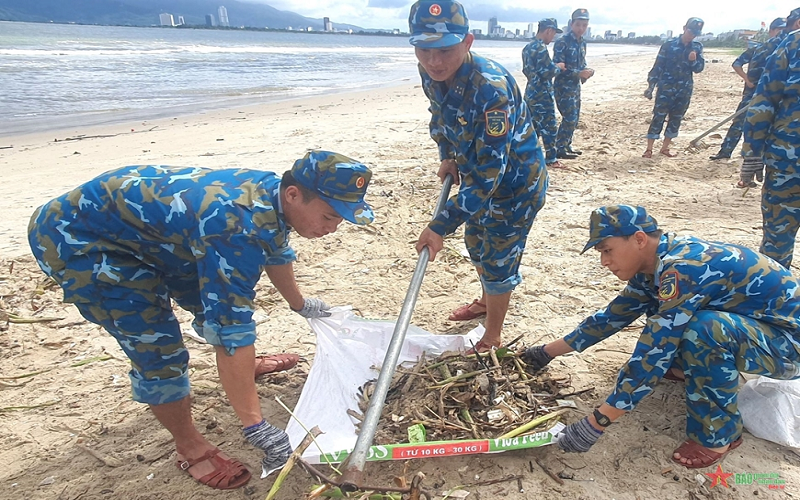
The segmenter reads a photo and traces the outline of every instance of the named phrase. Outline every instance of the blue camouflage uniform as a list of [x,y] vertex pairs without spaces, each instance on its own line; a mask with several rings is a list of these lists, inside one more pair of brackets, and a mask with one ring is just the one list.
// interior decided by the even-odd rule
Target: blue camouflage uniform
[[737,404],[738,377],[740,372],[759,374],[778,379],[800,379],[800,284],[789,271],[772,260],[747,248],[668,233],[661,236],[657,250],[657,264],[654,275],[641,273],[635,275],[620,294],[604,309],[587,318],[564,339],[575,350],[582,351],[615,334],[644,314],[648,318],[631,357],[619,373],[615,389],[605,402],[614,408],[630,411],[651,391],[672,365],[681,367],[686,378],[687,437],[707,447],[721,447],[737,439],[743,431]]
[[[671,39],[662,44],[653,67],[648,75],[648,84],[651,89],[658,87],[654,106],[653,117],[646,138],[651,139],[659,139],[665,120],[669,117],[664,136],[668,138],[677,138],[682,119],[689,106],[693,89],[693,73],[700,73],[704,68],[703,47],[701,43],[693,40],[689,45],[685,45],[680,36]],[[698,55],[694,62],[688,60],[688,56],[693,50]]]
[[[265,267],[285,265],[295,260],[280,200],[281,178],[274,173],[242,169],[213,170],[196,167],[147,166],[130,166],[110,171],[51,201],[34,212],[29,227],[29,243],[40,267],[63,288],[65,302],[74,303],[85,319],[103,326],[118,342],[133,364],[130,375],[134,400],[155,405],[181,400],[190,393],[187,366],[189,355],[183,343],[180,328],[171,308],[171,299],[194,315],[193,328],[211,344],[224,347],[230,355],[239,347],[254,345],[256,337],[254,290]],[[337,198],[329,203],[339,203],[337,211],[358,207],[347,219],[360,224],[372,222],[372,210],[360,199],[372,174],[361,163],[349,169],[342,165],[346,157],[326,152],[309,152],[291,171],[298,184],[308,187],[314,181],[317,193]],[[360,168],[366,174],[350,176]]]
[[798,160],[800,149],[800,30],[789,34],[769,58],[748,110],[744,130],[743,156],[763,158],[766,168],[762,193],[761,205],[763,224],[763,236],[760,251],[789,268],[792,262],[795,239],[800,223],[800,168]]
[[432,80],[423,68],[419,67],[424,91],[430,102],[430,133],[438,145],[441,160],[454,159],[461,177],[460,191],[449,199],[444,209],[428,226],[431,230],[442,236],[452,233],[465,222],[465,242],[474,266],[482,271],[481,278],[486,294],[497,295],[512,291],[520,282],[519,265],[532,222],[544,203],[548,180],[543,154],[529,116],[529,111],[512,76],[498,64],[470,52],[450,85]]
[[[747,63],[748,67],[746,74],[750,82],[756,85],[762,75],[767,60],[783,39],[785,35],[781,34],[769,39],[763,44],[746,50],[734,61],[733,66],[742,67]],[[730,156],[741,138],[743,126],[747,113],[743,113],[733,120],[727,132],[720,149],[720,154]],[[737,107],[737,111],[748,106],[755,92],[755,87],[748,87],[745,83],[742,93],[741,101]]]
[[553,63],[565,63],[566,69],[555,76],[554,81],[555,101],[562,119],[558,129],[556,140],[556,148],[558,153],[568,152],[571,148],[574,132],[578,125],[581,105],[581,80],[579,73],[587,67],[586,60],[586,43],[583,37],[578,40],[574,32],[570,31],[554,42],[553,57]]
[[523,71],[528,80],[525,92],[525,100],[531,113],[531,119],[544,147],[546,164],[550,164],[556,162],[556,150],[555,146],[557,129],[555,110],[553,85],[552,80],[561,70],[553,63],[544,42],[535,37],[522,51]]

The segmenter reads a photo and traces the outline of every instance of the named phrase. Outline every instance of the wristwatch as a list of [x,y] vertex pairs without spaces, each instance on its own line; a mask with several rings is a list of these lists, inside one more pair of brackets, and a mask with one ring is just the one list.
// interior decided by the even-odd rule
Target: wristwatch
[[608,427],[612,422],[608,417],[604,415],[597,409],[594,409],[593,415],[599,426],[604,427]]

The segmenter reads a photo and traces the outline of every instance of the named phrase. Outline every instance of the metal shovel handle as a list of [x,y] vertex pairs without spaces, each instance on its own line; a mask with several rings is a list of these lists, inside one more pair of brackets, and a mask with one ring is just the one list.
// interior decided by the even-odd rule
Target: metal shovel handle
[[[366,460],[376,432],[390,384],[392,380],[410,321],[419,293],[430,254],[427,245],[421,251],[397,321],[369,404],[354,448],[346,460],[342,482],[342,488],[347,491],[355,491],[359,489],[363,481],[363,473]],[[454,178],[449,173],[444,179],[441,192],[434,213],[434,217],[442,211],[447,201]]]
[[747,111],[749,106],[745,106],[723,120],[719,122],[703,133],[691,141],[690,144],[692,146],[696,146],[699,141],[726,123],[734,119],[742,114]]

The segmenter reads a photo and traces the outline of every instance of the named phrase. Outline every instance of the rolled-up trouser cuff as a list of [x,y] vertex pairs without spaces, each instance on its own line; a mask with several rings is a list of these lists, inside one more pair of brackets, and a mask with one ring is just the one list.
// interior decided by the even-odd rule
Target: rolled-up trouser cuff
[[650,139],[657,140],[661,138],[660,134],[649,134],[649,133],[645,135],[646,139]]
[[190,394],[190,386],[188,374],[184,372],[173,378],[148,380],[143,379],[137,371],[131,369],[129,376],[131,382],[132,394],[132,399],[139,402],[152,405],[159,405],[169,403],[180,400],[186,397]]
[[501,295],[510,292],[522,282],[522,277],[520,273],[518,273],[500,282],[487,282],[481,274],[481,281],[484,291],[489,295]]
[[217,324],[206,321],[201,325],[194,323],[192,325],[195,331],[206,340],[209,344],[224,347],[228,355],[233,355],[237,347],[241,347],[253,345],[256,341],[255,322],[251,322],[246,324],[238,324],[221,326]]

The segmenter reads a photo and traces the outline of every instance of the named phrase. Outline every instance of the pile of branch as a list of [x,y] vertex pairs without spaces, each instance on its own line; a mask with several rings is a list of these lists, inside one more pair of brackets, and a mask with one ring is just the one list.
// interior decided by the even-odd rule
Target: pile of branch
[[[564,393],[571,385],[571,377],[551,378],[546,371],[534,373],[520,357],[521,351],[515,352],[504,347],[478,356],[459,353],[446,353],[436,358],[421,357],[411,370],[401,366],[396,369],[383,409],[380,423],[373,442],[379,445],[408,442],[408,427],[422,423],[426,432],[426,441],[496,438],[541,415],[547,414],[558,408],[559,401],[575,392]],[[360,388],[359,409],[366,413],[376,381],[372,379]],[[349,411],[350,416],[360,421],[363,417],[359,412]]]

